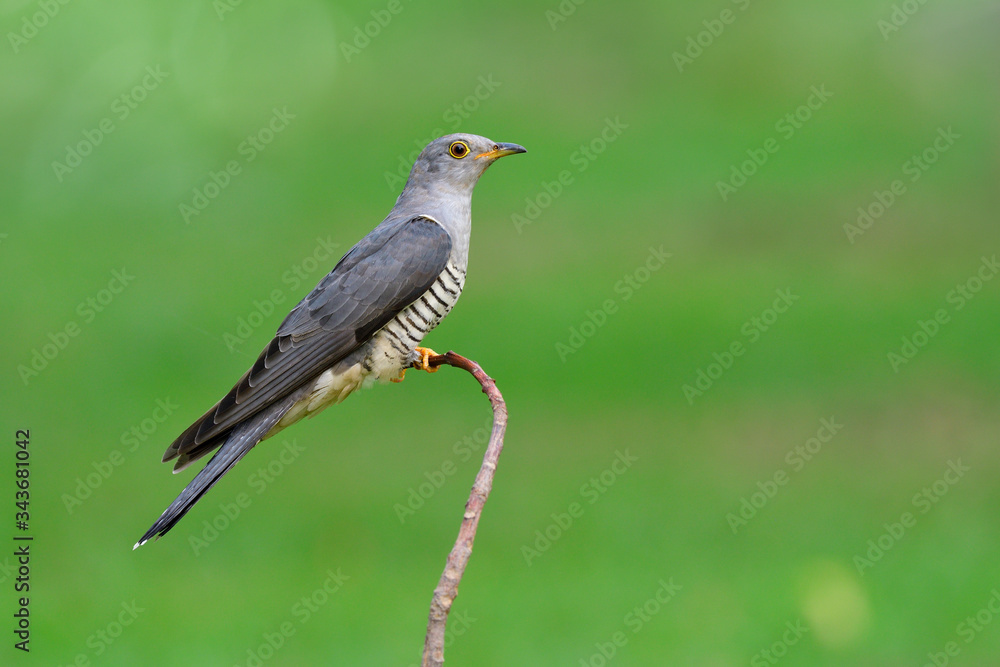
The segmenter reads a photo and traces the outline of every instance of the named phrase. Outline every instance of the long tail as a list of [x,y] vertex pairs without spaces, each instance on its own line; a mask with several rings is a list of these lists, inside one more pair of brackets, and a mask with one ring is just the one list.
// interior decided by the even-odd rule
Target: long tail
[[288,411],[299,397],[292,395],[262,410],[233,429],[224,443],[201,472],[194,478],[135,545],[134,550],[156,536],[161,536],[167,533],[188,511],[218,480],[238,463],[278,422]]

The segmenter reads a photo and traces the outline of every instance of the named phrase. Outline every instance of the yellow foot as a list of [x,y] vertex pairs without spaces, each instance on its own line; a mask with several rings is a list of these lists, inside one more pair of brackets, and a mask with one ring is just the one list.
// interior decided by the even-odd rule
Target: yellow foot
[[416,347],[415,351],[421,355],[421,359],[416,365],[417,368],[431,373],[436,372],[440,369],[437,366],[433,367],[429,366],[429,358],[432,356],[440,356],[435,351],[429,348],[420,347]]
[[[440,356],[435,351],[429,348],[417,347],[414,350],[420,355],[420,359],[413,364],[415,368],[426,371],[430,373],[437,372],[439,367],[429,365],[429,359],[433,356]],[[406,368],[401,370],[398,378],[391,379],[391,382],[398,383],[403,381],[405,376]]]

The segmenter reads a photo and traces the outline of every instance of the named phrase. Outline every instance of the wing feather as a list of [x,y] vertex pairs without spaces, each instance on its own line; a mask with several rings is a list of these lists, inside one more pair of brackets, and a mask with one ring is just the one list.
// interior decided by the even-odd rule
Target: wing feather
[[[203,446],[316,377],[355,349],[430,288],[447,265],[452,243],[447,231],[436,221],[427,217],[418,217],[383,223],[349,251],[329,274],[290,312],[251,368],[217,404],[181,434],[167,450],[162,460],[167,461],[197,450],[199,456],[211,451]],[[190,456],[182,460],[189,464]]]

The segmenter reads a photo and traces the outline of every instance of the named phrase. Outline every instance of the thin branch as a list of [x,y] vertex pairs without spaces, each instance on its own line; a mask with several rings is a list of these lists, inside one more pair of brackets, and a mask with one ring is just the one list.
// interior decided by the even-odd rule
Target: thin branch
[[477,363],[450,351],[443,355],[431,356],[427,364],[432,367],[448,365],[468,371],[478,380],[490,401],[494,416],[493,427],[482,465],[477,475],[469,497],[457,539],[448,557],[444,571],[434,592],[430,608],[429,619],[421,667],[440,667],[444,662],[444,643],[447,618],[472,551],[474,539],[482,510],[491,490],[495,471],[502,448],[507,422],[507,410],[504,400],[493,379],[489,377]]

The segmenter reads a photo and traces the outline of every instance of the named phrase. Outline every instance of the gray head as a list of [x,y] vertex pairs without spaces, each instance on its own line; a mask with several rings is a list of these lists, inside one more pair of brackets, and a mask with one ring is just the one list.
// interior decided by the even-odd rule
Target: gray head
[[471,197],[472,190],[483,172],[496,160],[507,155],[527,152],[521,145],[496,142],[481,136],[461,133],[447,135],[434,140],[420,153],[411,170],[404,192],[413,189],[427,190],[439,196],[462,196]]

